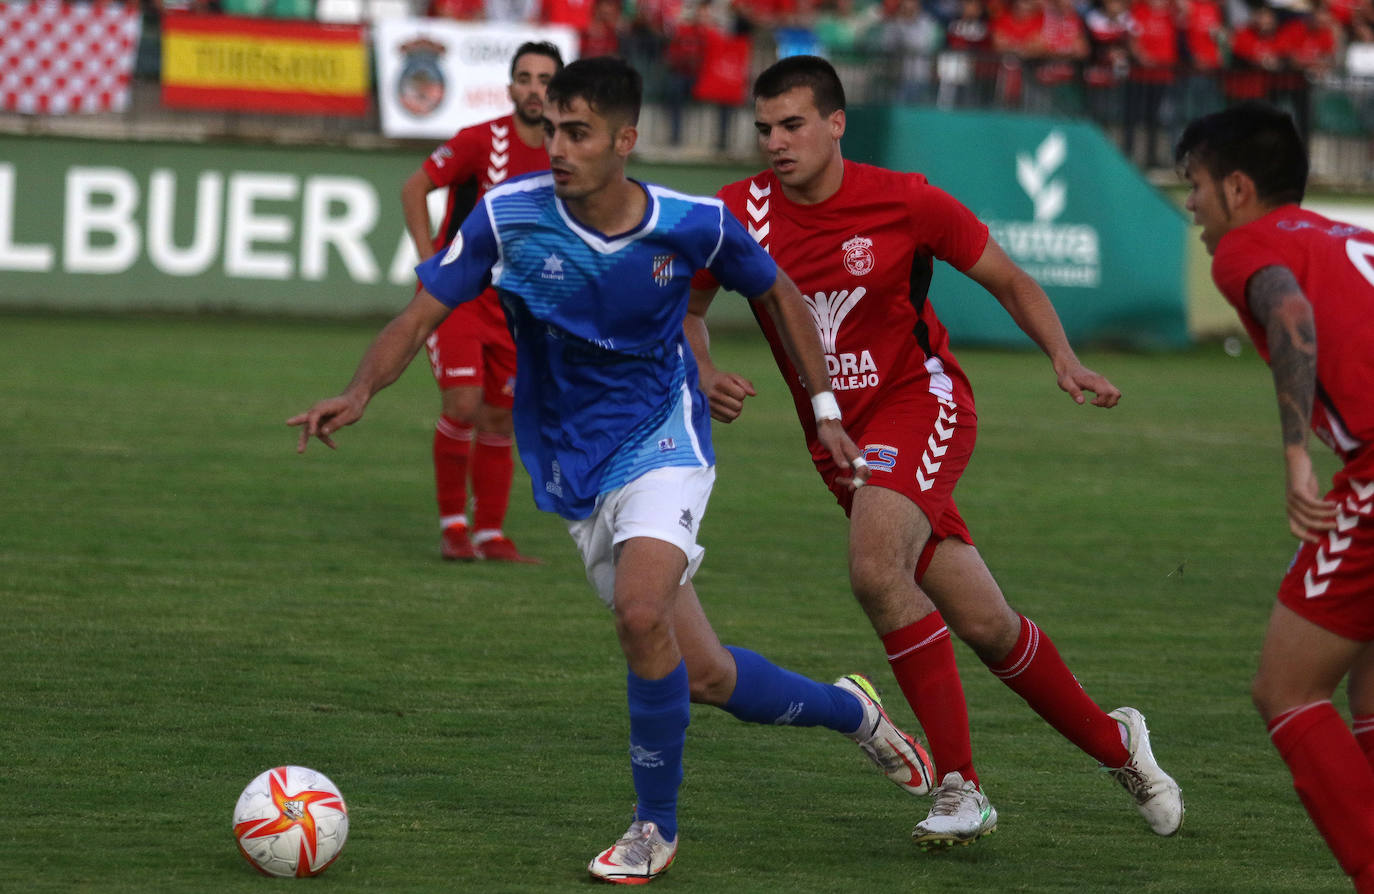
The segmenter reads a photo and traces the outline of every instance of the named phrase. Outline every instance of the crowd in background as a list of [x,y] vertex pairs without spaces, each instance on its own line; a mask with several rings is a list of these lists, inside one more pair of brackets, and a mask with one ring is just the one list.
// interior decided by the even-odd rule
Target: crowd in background
[[[996,107],[1086,115],[1119,130],[1126,154],[1136,153],[1135,135],[1144,136],[1138,162],[1154,165],[1163,108],[1172,121],[1243,98],[1265,97],[1291,107],[1305,133],[1310,121],[1310,85],[1325,74],[1340,70],[1349,44],[1374,42],[1374,0],[1120,0],[642,0],[393,0],[407,5],[409,13],[456,20],[564,24],[580,33],[581,56],[612,54],[626,58],[645,73],[648,98],[665,103],[672,114],[674,144],[681,138],[682,111],[693,102],[722,108],[722,142],[726,112],[745,103],[751,73],[776,58],[799,53],[821,54],[835,63],[857,101],[924,103],[950,107]],[[313,18],[328,0],[144,0],[151,24],[166,9],[272,17]]]

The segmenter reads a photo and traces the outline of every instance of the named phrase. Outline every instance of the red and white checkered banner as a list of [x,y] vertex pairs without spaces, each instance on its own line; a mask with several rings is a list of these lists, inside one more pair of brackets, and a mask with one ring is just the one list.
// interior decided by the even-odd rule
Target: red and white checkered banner
[[142,21],[137,4],[108,2],[75,3],[38,0],[31,2],[0,2],[0,110],[28,114],[61,114],[121,111],[128,105],[129,91]]

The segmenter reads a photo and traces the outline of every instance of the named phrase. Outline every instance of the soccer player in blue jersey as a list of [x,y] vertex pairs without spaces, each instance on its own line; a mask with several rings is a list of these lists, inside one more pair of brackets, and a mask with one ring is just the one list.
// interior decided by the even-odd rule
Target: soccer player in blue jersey
[[628,832],[590,861],[589,874],[610,883],[642,883],[657,877],[674,861],[678,842],[676,807],[690,700],[717,705],[748,722],[826,727],[848,735],[899,786],[916,795],[929,791],[933,769],[924,750],[889,721],[868,681],[851,674],[828,686],[797,675],[746,649],[721,646],[690,583],[704,552],[695,539],[715,476],[708,407],[699,390],[697,368],[682,329],[692,273],[706,267],[729,288],[754,298],[778,324],[782,342],[812,397],[820,442],[858,488],[869,473],[842,425],[816,332],[799,291],[718,200],[688,196],[626,178],[625,163],[635,143],[641,89],[639,74],[619,59],[599,57],[570,63],[548,83],[544,130],[552,169],[497,185],[486,193],[445,251],[416,268],[424,288],[373,340],[346,390],[287,421],[301,427],[298,452],[315,436],[332,448],[337,430],[360,419],[371,396],[401,375],[428,335],[454,307],[495,286],[516,343],[518,358],[514,419],[519,452],[532,480],[537,506],[563,516],[584,560],[588,579],[612,612],[628,670],[631,774],[638,804]]

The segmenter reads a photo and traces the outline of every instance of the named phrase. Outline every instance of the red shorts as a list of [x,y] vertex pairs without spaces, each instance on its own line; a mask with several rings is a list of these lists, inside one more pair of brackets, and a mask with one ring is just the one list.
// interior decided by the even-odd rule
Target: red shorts
[[1325,499],[1340,503],[1336,529],[1329,532],[1317,543],[1303,543],[1279,588],[1278,601],[1305,619],[1340,636],[1359,642],[1374,642],[1374,448],[1366,448],[1363,455],[1353,460],[1333,478],[1333,487]]
[[456,307],[430,336],[426,344],[432,372],[441,391],[461,387],[482,387],[484,403],[508,409],[513,405],[516,364],[516,352],[495,292],[488,290],[476,299]]
[[[953,492],[973,453],[978,421],[972,407],[962,407],[923,391],[900,394],[876,407],[864,425],[847,430],[861,451],[872,473],[866,485],[894,490],[910,498],[929,520],[933,532],[918,563],[917,580],[921,577],[938,542],[951,537],[973,545],[972,537],[954,502]],[[853,492],[835,481],[842,472],[828,456],[817,456],[813,450],[813,460],[826,483],[847,515],[851,512]]]

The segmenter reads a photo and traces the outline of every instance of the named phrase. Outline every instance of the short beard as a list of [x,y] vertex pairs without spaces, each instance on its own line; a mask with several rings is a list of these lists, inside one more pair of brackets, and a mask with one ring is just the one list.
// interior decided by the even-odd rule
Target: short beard
[[517,106],[515,110],[515,116],[524,124],[531,126],[541,125],[543,121],[542,110],[539,115],[533,118],[528,117],[524,111],[523,107]]

